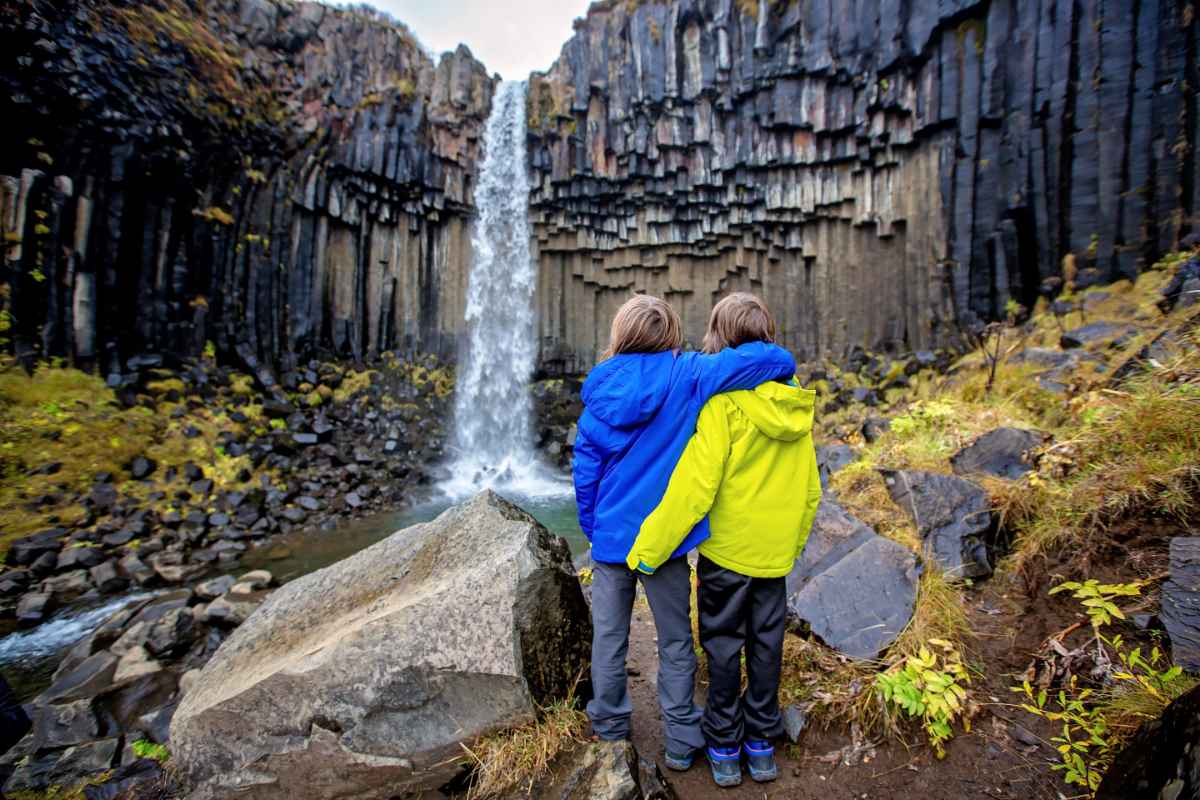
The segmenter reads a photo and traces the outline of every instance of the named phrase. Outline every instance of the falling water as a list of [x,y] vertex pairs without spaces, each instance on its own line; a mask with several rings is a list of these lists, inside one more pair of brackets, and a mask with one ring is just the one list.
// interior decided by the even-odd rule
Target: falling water
[[469,277],[466,304],[467,344],[460,358],[455,407],[455,461],[451,466],[452,475],[442,488],[453,497],[464,496],[486,485],[522,495],[539,495],[562,492],[562,481],[550,475],[534,454],[529,382],[535,365],[534,295],[537,274],[531,253],[528,214],[529,190],[526,160],[526,85],[522,82],[503,82],[496,94],[485,131],[484,156],[475,193],[477,216],[472,232],[473,257]]

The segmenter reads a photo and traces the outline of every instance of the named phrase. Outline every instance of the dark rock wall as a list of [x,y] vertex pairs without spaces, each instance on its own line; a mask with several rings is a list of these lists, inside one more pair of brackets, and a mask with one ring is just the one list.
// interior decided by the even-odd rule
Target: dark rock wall
[[534,77],[530,88],[531,162],[536,175],[532,206],[541,264],[540,315],[544,364],[587,365],[605,344],[611,314],[633,288],[668,295],[681,311],[689,338],[698,343],[712,301],[728,291],[747,289],[762,293],[778,316],[784,342],[804,356],[844,354],[854,346],[912,349],[951,342],[962,315],[1001,316],[1009,299],[1029,304],[1043,279],[1060,274],[1064,257],[1072,254],[1082,280],[1106,281],[1134,274],[1191,229],[1196,204],[1196,26],[1190,4],[1154,0],[1103,2],[1051,0],[678,0],[668,3],[627,0],[595,4],[548,74]]
[[17,352],[61,356],[109,370],[135,353],[196,354],[207,345],[285,363],[318,351],[357,357],[393,347],[452,353],[461,326],[474,165],[492,94],[492,79],[464,47],[435,65],[403,27],[371,13],[282,0],[84,0],[2,0],[0,11],[0,216],[4,238],[0,333]]

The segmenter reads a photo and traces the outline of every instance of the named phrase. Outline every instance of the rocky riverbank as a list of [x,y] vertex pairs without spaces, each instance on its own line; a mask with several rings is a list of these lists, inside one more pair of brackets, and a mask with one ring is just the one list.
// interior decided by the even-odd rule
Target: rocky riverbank
[[30,377],[13,365],[0,374],[0,396],[3,400],[3,542],[6,566],[0,574],[0,616],[33,626],[64,605],[135,589],[180,586],[214,571],[233,572],[241,555],[275,535],[305,528],[329,530],[348,518],[401,507],[422,497],[443,457],[452,371],[432,357],[403,360],[390,355],[365,368],[316,361],[278,376],[249,355],[239,371],[206,358],[171,369],[152,356],[133,360],[105,383],[72,370],[43,364]]

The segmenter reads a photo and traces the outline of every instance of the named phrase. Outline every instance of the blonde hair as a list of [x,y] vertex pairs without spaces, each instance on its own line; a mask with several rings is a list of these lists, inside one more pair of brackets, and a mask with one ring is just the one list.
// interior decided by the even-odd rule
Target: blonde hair
[[624,353],[654,353],[682,347],[681,321],[669,304],[660,298],[648,295],[636,295],[621,306],[614,317],[611,328],[609,346],[601,356],[601,360]]
[[776,331],[775,321],[763,301],[755,295],[744,292],[737,292],[722,299],[713,307],[701,351],[712,354],[728,347],[736,347],[744,343],[758,341],[774,343]]

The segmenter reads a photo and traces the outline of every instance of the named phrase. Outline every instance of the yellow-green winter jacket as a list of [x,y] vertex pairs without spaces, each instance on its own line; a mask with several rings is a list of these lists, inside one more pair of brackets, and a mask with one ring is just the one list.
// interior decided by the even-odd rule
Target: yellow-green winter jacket
[[737,391],[715,396],[703,406],[695,431],[671,476],[665,496],[643,524],[627,560],[629,568],[651,573],[668,559],[688,533],[706,514],[709,518],[712,535],[698,546],[701,554],[722,567],[754,578],[787,576],[807,540],[821,495],[812,432],[815,392],[798,387],[770,381],[750,391]]

